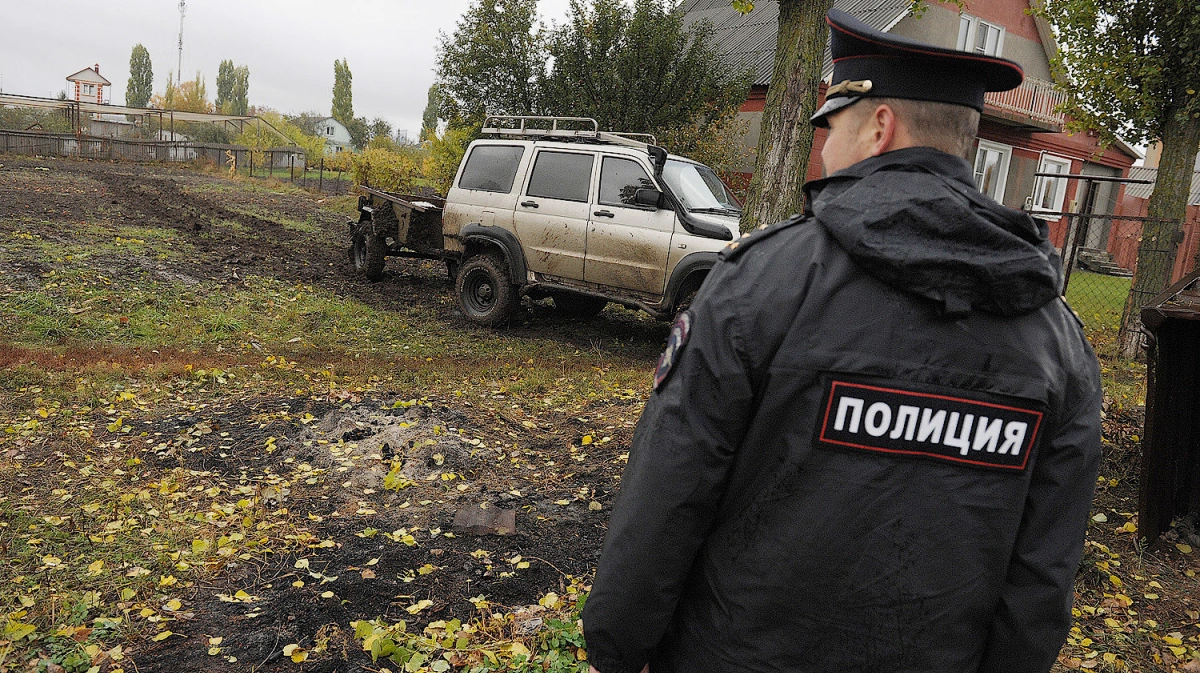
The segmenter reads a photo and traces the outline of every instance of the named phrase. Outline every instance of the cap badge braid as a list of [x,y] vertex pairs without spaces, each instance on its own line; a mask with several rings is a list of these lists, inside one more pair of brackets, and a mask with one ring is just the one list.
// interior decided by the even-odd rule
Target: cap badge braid
[[844,80],[829,87],[826,93],[827,98],[845,93],[858,94],[864,94],[870,92],[873,86],[873,82],[868,79],[858,81]]

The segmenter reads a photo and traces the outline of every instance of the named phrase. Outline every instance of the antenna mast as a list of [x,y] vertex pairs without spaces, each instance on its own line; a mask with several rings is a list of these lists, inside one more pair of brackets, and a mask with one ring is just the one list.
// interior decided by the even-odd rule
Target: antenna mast
[[186,11],[186,0],[180,0],[179,4],[180,24],[178,38],[178,56],[176,76],[176,84],[182,83],[182,72],[181,68],[182,60],[183,38],[183,24]]

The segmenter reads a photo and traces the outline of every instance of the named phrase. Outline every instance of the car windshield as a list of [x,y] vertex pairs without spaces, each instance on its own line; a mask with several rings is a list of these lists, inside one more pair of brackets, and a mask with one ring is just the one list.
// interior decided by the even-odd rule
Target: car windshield
[[700,164],[671,159],[666,162],[663,171],[663,178],[675,196],[687,210],[692,211],[736,214],[741,212],[741,207],[737,200],[712,169]]

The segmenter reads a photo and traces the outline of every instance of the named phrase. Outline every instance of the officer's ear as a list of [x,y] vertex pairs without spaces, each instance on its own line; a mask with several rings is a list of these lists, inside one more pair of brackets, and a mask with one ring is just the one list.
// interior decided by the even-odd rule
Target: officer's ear
[[872,157],[898,148],[892,146],[895,140],[898,121],[895,111],[888,103],[879,103],[874,106],[872,112],[867,116],[861,129],[862,136]]

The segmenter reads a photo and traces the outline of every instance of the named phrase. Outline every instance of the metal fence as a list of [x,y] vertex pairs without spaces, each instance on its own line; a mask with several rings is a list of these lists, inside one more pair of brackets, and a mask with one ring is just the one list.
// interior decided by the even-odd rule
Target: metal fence
[[[1200,223],[1142,217],[1062,213],[1060,220],[1051,223],[1051,238],[1063,252],[1065,284],[1064,293],[1069,303],[1084,323],[1094,344],[1099,347],[1115,342],[1121,330],[1123,315],[1133,306],[1140,306],[1194,268],[1194,246],[1184,245],[1185,233],[1200,228]],[[1140,290],[1135,289],[1136,274],[1144,274],[1160,280]]]
[[333,195],[350,193],[354,187],[351,178],[347,173],[325,169],[323,159],[316,166],[306,167],[303,152],[289,147],[272,148],[256,152],[244,146],[186,141],[159,141],[4,130],[0,130],[0,153],[50,157],[66,157],[143,162],[204,162],[232,168],[243,175],[254,178],[273,178],[290,182],[309,189]]
[[[206,161],[222,165],[231,160],[239,166],[246,165],[250,160],[251,150],[245,146],[185,141],[140,140],[69,134],[53,134],[5,130],[0,132],[0,152],[13,154],[117,160],[180,162]],[[303,153],[293,148],[279,147],[264,151],[274,167],[286,167],[292,164],[303,166]]]

